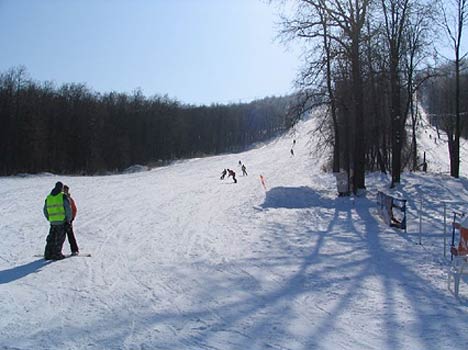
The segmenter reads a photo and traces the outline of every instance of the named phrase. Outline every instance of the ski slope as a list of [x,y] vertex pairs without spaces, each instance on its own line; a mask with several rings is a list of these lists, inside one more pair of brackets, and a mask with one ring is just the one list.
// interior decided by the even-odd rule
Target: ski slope
[[[426,157],[428,165],[428,171],[443,174],[450,174],[448,142],[448,136],[440,129],[438,133],[436,128],[430,124],[429,118],[423,108],[419,105],[418,109],[421,116],[421,121],[417,132],[418,148],[422,163],[423,152],[426,152]],[[460,158],[462,163],[466,163],[468,152],[468,140],[461,138],[460,141]],[[461,164],[461,175],[463,175],[463,170],[465,170],[464,176],[467,177],[466,168],[466,164]]]
[[[459,301],[446,287],[447,260],[443,255],[443,202],[448,202],[448,209],[466,210],[468,199],[467,165],[462,163],[462,179],[452,179],[445,174],[429,173],[403,174],[401,186],[391,192],[409,198],[408,234],[388,227],[377,216],[375,197],[377,189],[388,190],[389,178],[378,174],[368,174],[366,197],[346,198],[336,197],[334,176],[320,172],[327,155],[316,150],[312,133],[315,121],[311,119],[298,125],[296,132],[246,152],[185,161],[166,167],[130,174],[96,177],[69,177],[46,175],[0,178],[0,350],[49,349],[344,349],[468,349],[468,284],[461,284]],[[79,209],[74,229],[81,252],[92,253],[92,258],[76,257],[48,263],[34,255],[43,253],[48,225],[42,214],[43,201],[58,179],[68,185]],[[218,179],[223,168],[235,169],[239,183]],[[419,236],[419,199],[424,197],[422,235]],[[248,176],[241,176],[238,160],[246,164]],[[289,153],[293,138],[297,140],[294,158]],[[265,177],[267,191],[260,184],[259,174]],[[70,252],[66,241],[63,252]]]

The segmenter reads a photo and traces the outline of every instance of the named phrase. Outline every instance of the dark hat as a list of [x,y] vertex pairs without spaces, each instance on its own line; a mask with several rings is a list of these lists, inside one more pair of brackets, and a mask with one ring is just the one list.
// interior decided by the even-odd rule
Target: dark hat
[[55,188],[58,189],[62,190],[63,187],[63,183],[59,181],[57,183],[56,181]]

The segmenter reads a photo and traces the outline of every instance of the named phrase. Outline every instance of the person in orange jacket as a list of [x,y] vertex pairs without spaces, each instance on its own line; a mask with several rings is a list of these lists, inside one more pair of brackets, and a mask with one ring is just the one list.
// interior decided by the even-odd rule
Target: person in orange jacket
[[70,192],[69,191],[69,186],[65,185],[63,187],[63,191],[69,200],[72,212],[72,217],[71,221],[66,223],[65,226],[65,230],[70,246],[71,254],[73,255],[77,255],[79,254],[79,250],[73,229],[73,222],[77,214],[77,207],[75,202],[71,196]]

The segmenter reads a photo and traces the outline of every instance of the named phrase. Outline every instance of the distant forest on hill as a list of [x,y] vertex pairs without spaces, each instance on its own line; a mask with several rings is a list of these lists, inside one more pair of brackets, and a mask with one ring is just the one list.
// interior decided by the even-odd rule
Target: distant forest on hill
[[59,174],[99,174],[122,170],[134,164],[158,165],[172,160],[245,150],[252,143],[266,140],[284,131],[288,127],[287,112],[289,97],[270,97],[248,103],[223,105],[197,106],[185,105],[166,97],[158,96],[147,98],[138,90],[131,94],[112,92],[101,94],[91,90],[83,84],[65,84],[59,87],[49,82],[40,83],[30,79],[25,69],[21,67],[12,69],[0,75],[0,176],[22,173],[52,172]]

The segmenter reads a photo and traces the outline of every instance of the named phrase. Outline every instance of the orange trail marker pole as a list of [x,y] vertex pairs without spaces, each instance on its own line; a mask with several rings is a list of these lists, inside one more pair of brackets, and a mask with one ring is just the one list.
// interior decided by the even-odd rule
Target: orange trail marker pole
[[265,182],[265,179],[263,175],[260,175],[260,179],[261,183],[265,190],[265,191],[267,190]]

